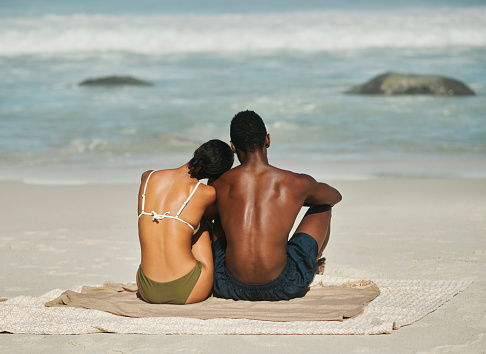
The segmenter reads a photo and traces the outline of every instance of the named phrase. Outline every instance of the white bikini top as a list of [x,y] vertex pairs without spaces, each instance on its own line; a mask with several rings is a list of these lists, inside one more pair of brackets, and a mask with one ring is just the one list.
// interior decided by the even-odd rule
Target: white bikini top
[[195,229],[191,224],[184,220],[179,217],[179,216],[196,191],[201,182],[199,181],[196,185],[194,189],[186,200],[181,207],[175,216],[170,215],[170,211],[168,211],[163,214],[159,214],[153,210],[151,213],[145,212],[144,208],[145,206],[145,194],[147,185],[150,178],[152,174],[157,171],[153,170],[149,175],[146,181],[143,194],[142,195],[142,210],[138,218],[139,218],[143,215],[147,215],[152,216],[153,221],[159,220],[163,220],[165,218],[169,218],[177,220],[189,226],[193,231],[193,236],[199,230],[200,224]]

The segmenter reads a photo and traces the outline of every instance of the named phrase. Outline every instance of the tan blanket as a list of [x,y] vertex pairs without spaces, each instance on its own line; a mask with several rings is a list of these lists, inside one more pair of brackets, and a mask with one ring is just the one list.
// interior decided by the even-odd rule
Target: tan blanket
[[57,298],[47,303],[46,307],[61,307],[65,306],[99,310],[122,316],[133,317],[181,317],[203,319],[222,318],[247,319],[284,322],[295,321],[341,321],[345,318],[350,318],[362,313],[365,306],[380,294],[378,287],[372,281],[362,281],[335,286],[314,287],[304,297],[285,301],[270,302],[266,301],[237,301],[212,297],[200,303],[181,306],[173,305],[150,304],[138,298],[136,294],[137,289],[135,283],[125,284],[106,283],[101,287],[83,287],[82,292],[67,291]]
[[[265,321],[237,318],[217,318],[204,320],[186,317],[153,317],[139,318],[120,316],[107,312],[66,306],[46,307],[45,303],[60,297],[66,290],[54,289],[39,297],[19,296],[12,298],[0,298],[0,332],[40,334],[84,334],[108,332],[112,333],[163,334],[209,334],[213,335],[258,334],[338,334],[342,335],[349,334],[355,335],[389,333],[396,329],[412,324],[436,309],[455,295],[469,286],[472,282],[461,280],[443,280],[437,281],[416,280],[372,279],[380,290],[380,295],[365,307],[363,314],[341,321],[297,321],[287,322]],[[330,287],[349,287],[350,283],[355,283],[358,279],[348,279],[317,275],[312,287],[323,287],[324,291]],[[442,316],[451,316],[444,308]],[[80,287],[72,290],[82,291]]]

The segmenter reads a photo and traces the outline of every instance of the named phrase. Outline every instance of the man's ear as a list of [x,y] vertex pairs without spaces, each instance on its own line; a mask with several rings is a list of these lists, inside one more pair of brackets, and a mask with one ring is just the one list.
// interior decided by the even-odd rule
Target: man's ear
[[235,154],[237,153],[237,149],[236,148],[232,142],[231,140],[230,142],[231,148]]
[[265,140],[265,147],[268,148],[270,147],[270,134],[267,134]]

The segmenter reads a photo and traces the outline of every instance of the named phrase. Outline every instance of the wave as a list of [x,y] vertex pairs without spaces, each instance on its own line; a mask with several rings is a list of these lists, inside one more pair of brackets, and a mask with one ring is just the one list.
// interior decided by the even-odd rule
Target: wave
[[429,49],[468,48],[486,47],[486,7],[459,8],[436,8],[377,11],[345,11],[341,10],[310,12],[296,12],[261,14],[204,14],[146,15],[100,15],[84,14],[62,15],[45,15],[41,17],[14,17],[0,18],[0,56],[33,55],[41,54],[58,55],[73,53],[128,52],[143,54],[232,53],[245,54],[259,54],[281,52],[313,52],[391,48]]

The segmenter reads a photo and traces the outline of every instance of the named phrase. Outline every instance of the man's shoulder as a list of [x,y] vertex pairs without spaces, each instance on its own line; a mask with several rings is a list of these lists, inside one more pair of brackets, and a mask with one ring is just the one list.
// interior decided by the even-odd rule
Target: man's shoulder
[[216,180],[212,185],[217,189],[241,181],[247,181],[249,177],[255,173],[253,180],[257,179],[279,181],[285,184],[302,184],[315,183],[315,179],[307,174],[295,172],[276,167],[272,165],[268,165],[265,169],[256,172],[243,167],[241,165],[227,171]]
[[217,189],[232,182],[237,175],[239,174],[237,170],[238,166],[236,167],[231,169],[222,174],[221,176],[212,183],[212,186],[216,188]]
[[275,169],[276,173],[280,174],[283,178],[287,179],[295,183],[314,183],[315,179],[311,176],[306,174],[292,171],[279,168],[272,166]]

